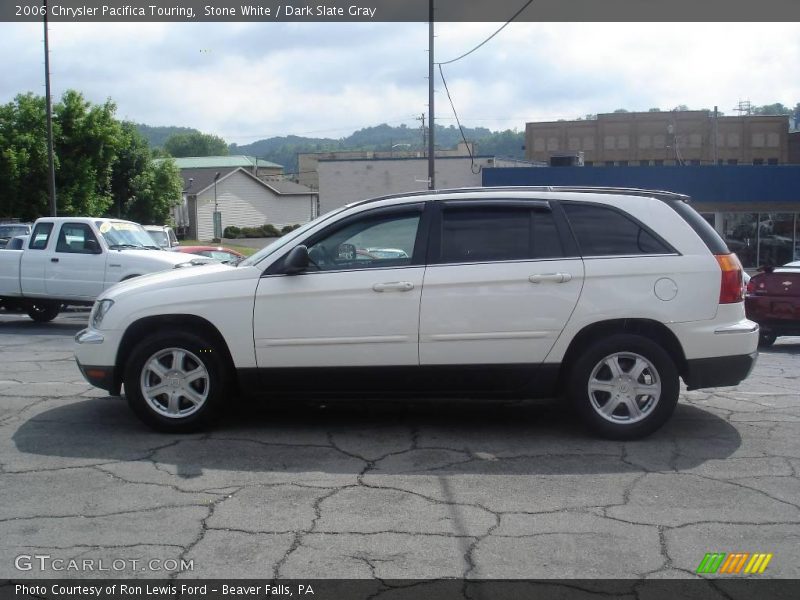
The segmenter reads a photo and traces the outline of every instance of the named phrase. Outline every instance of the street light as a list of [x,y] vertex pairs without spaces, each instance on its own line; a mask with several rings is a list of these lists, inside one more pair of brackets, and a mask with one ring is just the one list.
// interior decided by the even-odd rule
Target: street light
[[214,211],[213,215],[214,241],[216,243],[220,243],[222,236],[222,229],[221,214],[219,211],[217,193],[217,182],[220,177],[220,172],[217,172],[214,177]]

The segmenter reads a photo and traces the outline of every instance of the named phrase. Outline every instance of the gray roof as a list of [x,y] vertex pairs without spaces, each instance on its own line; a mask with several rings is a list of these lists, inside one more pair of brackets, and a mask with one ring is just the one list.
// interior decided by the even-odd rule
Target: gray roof
[[[199,169],[185,169],[181,171],[184,181],[184,191],[189,195],[196,195],[212,187],[214,183],[215,173],[220,172],[218,183],[238,172],[268,188],[277,195],[293,195],[316,194],[318,193],[307,187],[290,181],[280,180],[274,180],[264,181],[256,177],[244,168],[238,167],[237,168],[223,169],[216,170],[203,168]],[[188,180],[191,176],[194,180],[189,188]]]
[[292,195],[295,194],[316,194],[319,193],[306,186],[287,180],[266,180],[265,183],[270,187],[276,190],[280,194]]
[[[184,186],[183,190],[189,195],[193,195],[213,185],[215,175],[218,171],[220,174],[220,179],[236,169],[236,167],[222,168],[216,170],[205,168],[182,169],[180,173],[184,182]],[[194,179],[190,184],[189,179]]]
[[179,169],[198,169],[196,168],[219,169],[225,168],[232,169],[237,167],[252,168],[255,166],[262,168],[283,168],[281,165],[262,159],[255,157],[243,155],[231,155],[227,156],[185,157],[173,159]]

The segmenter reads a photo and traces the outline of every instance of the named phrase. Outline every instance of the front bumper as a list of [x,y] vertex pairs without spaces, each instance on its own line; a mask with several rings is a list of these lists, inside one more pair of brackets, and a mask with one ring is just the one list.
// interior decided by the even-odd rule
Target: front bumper
[[684,379],[689,390],[704,388],[732,386],[737,385],[749,375],[757,359],[758,351],[749,354],[708,358],[693,359],[687,360],[687,372]]
[[117,381],[115,367],[82,365],[76,356],[77,364],[83,376],[91,385],[107,391],[113,395],[119,395],[121,387]]
[[[91,385],[107,391],[113,395],[119,395],[121,388],[121,377],[114,365],[102,364],[109,362],[109,357],[113,358],[116,354],[116,344],[109,344],[114,341],[107,339],[108,332],[101,332],[88,328],[80,331],[74,336],[75,346],[74,350],[76,362],[83,376]],[[112,345],[115,351],[110,352]]]

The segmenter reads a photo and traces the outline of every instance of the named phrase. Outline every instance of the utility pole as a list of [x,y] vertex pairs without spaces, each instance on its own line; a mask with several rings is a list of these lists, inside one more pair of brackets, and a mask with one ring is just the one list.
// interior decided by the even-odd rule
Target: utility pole
[[429,122],[428,151],[428,189],[431,190],[435,189],[435,161],[434,150],[435,146],[434,141],[435,120],[434,113],[434,0],[429,0]]
[[718,108],[715,104],[713,112],[713,164],[717,166],[719,162],[718,155]]
[[49,168],[48,182],[49,200],[51,216],[56,217],[57,213],[55,178],[54,155],[54,149],[52,123],[52,107],[50,83],[49,53],[48,30],[48,24],[47,17],[48,11],[47,0],[44,0],[43,4],[44,8],[44,42],[45,64],[45,82],[46,104],[46,119],[48,154],[48,170]]
[[425,127],[425,123],[426,117],[424,111],[419,117],[414,120],[422,121],[421,122],[422,145],[423,151],[426,151],[427,143],[427,132]]

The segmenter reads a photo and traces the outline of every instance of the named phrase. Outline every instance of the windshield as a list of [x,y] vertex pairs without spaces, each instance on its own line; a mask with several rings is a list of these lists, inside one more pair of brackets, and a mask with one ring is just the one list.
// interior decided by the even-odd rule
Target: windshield
[[29,227],[25,225],[0,225],[0,238],[8,238],[21,235],[26,235],[30,233]]
[[132,222],[116,221],[97,221],[96,225],[110,248],[158,248],[152,239],[141,225]]
[[320,217],[281,237],[264,247],[256,253],[240,262],[237,266],[251,266],[256,264],[277,250],[293,241],[304,234],[312,228],[340,213],[352,207],[352,205],[347,205],[327,213]]
[[153,231],[155,230],[147,230],[147,232],[154,242],[155,241],[160,247],[165,247],[169,246],[167,234],[165,231],[161,230]]

